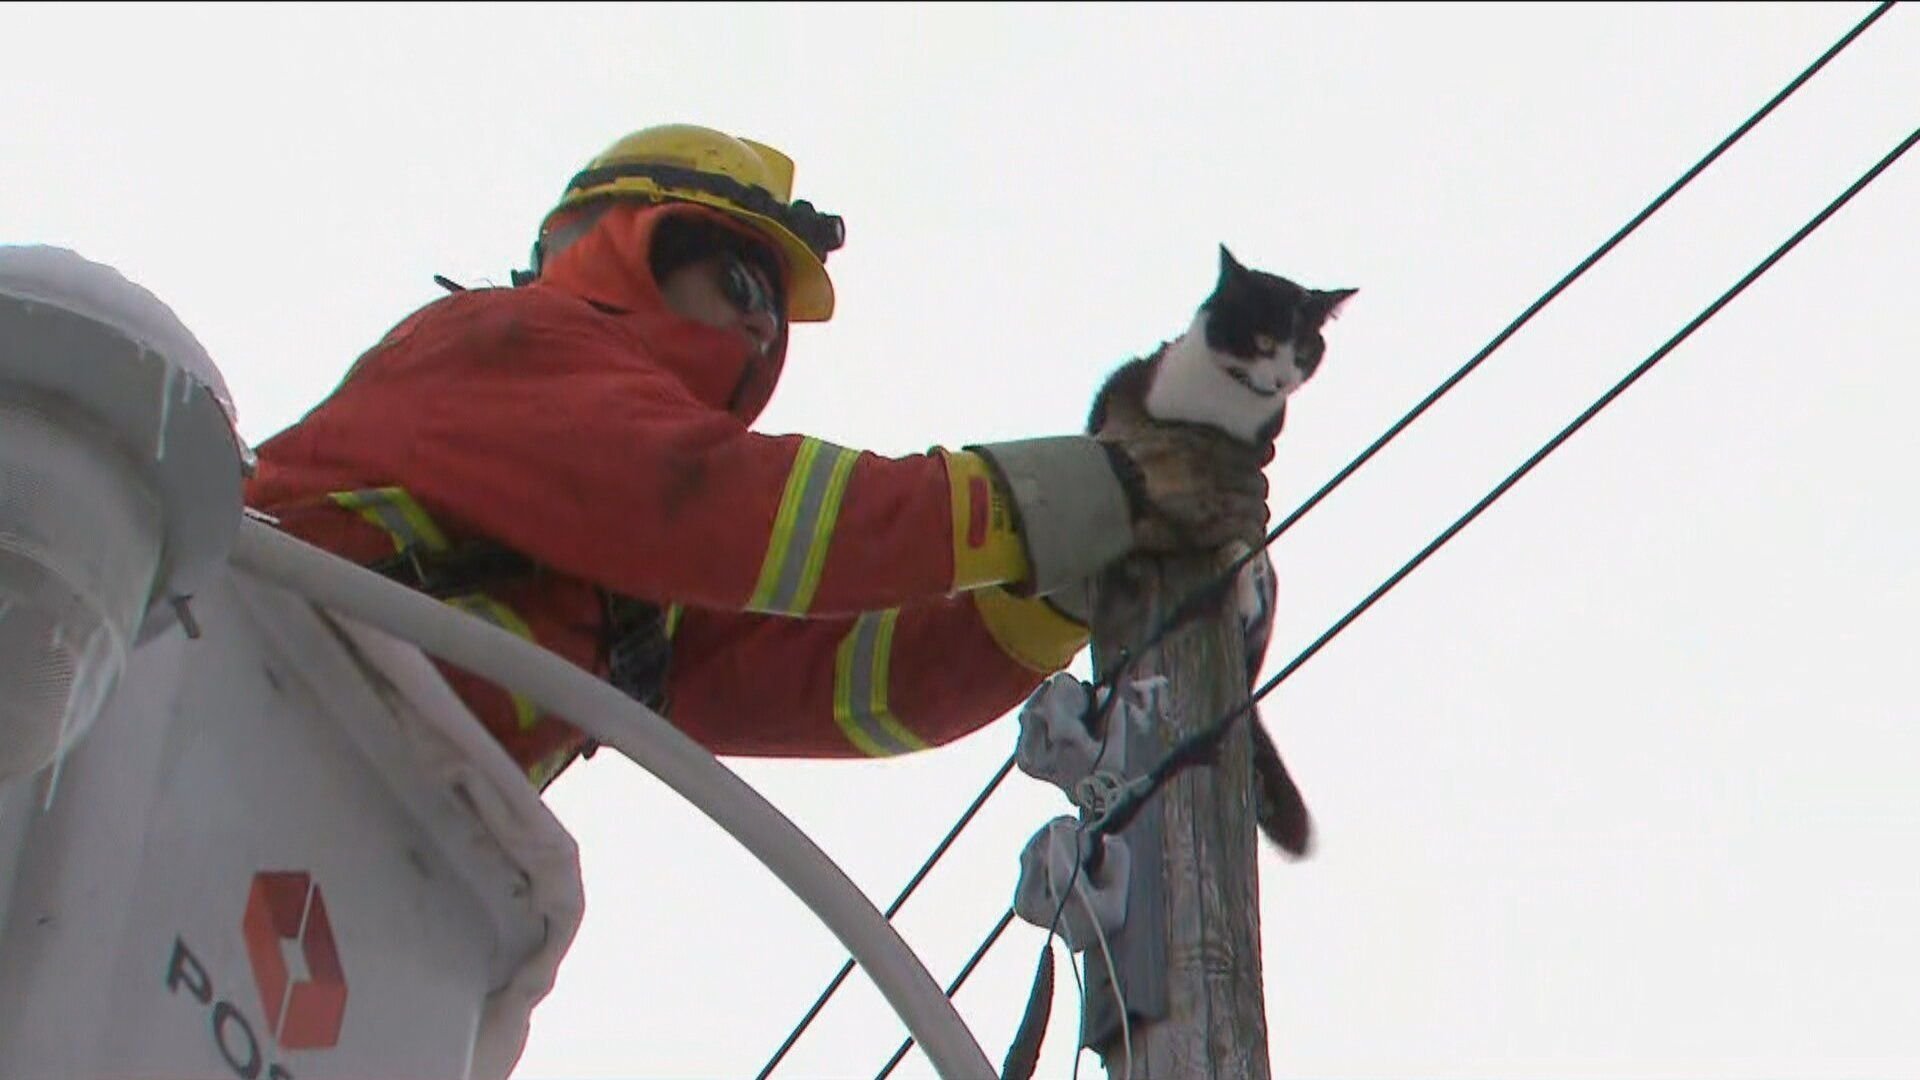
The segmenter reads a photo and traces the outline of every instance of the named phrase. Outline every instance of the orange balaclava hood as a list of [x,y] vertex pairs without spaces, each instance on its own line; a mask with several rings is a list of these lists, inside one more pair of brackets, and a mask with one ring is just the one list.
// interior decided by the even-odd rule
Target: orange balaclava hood
[[645,342],[656,361],[674,373],[699,401],[731,413],[748,424],[762,412],[779,380],[789,336],[785,321],[771,350],[763,356],[738,333],[704,325],[671,310],[653,275],[650,258],[655,234],[661,223],[673,217],[694,216],[764,244],[764,239],[721,212],[691,203],[615,203],[604,208],[596,222],[563,250],[542,260],[537,285],[551,286],[577,296],[623,322]]

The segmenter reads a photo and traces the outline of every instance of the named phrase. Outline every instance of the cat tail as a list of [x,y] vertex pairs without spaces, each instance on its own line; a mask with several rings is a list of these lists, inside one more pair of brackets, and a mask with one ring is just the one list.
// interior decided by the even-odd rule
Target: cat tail
[[1254,770],[1257,823],[1262,833],[1291,859],[1301,859],[1309,855],[1313,842],[1313,823],[1302,795],[1289,773],[1263,722],[1256,711],[1251,715],[1252,761]]

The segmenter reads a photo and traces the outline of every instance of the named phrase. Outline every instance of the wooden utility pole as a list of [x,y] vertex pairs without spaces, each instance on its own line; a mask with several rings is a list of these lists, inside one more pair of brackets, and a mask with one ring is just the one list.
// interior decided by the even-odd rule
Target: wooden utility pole
[[[1267,1080],[1269,1067],[1260,946],[1256,829],[1249,738],[1244,717],[1225,740],[1213,765],[1197,764],[1172,779],[1121,835],[1134,853],[1127,922],[1112,939],[1122,992],[1130,1006],[1133,1080]],[[1247,699],[1243,632],[1229,604],[1195,620],[1134,661],[1128,681],[1164,676],[1168,681],[1157,721],[1127,732],[1126,773],[1135,777],[1162,758],[1174,743]],[[1135,648],[1182,600],[1215,579],[1220,568],[1209,558],[1129,559],[1104,575],[1095,591],[1092,633],[1096,676],[1118,666],[1122,647]],[[1111,1077],[1126,1077],[1129,1067],[1110,981],[1096,945],[1085,954],[1088,1001],[1081,1044],[1099,1051]]]

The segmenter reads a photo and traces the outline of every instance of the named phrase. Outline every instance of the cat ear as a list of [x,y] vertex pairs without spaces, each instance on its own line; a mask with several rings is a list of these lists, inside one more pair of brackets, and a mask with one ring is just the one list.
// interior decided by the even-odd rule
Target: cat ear
[[1358,290],[1354,288],[1327,291],[1313,290],[1312,295],[1323,320],[1338,317],[1342,307]]
[[1246,268],[1238,262],[1225,245],[1221,244],[1219,248],[1220,254],[1220,282],[1223,284],[1236,277],[1243,276],[1247,273]]

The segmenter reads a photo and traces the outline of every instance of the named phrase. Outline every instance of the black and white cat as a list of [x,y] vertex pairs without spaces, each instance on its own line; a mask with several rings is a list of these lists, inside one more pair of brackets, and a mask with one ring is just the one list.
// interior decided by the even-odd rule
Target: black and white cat
[[[1168,421],[1207,424],[1247,443],[1271,445],[1284,426],[1287,398],[1314,375],[1326,350],[1321,328],[1357,290],[1322,291],[1304,288],[1284,278],[1244,267],[1221,245],[1219,280],[1184,335],[1113,372],[1097,396],[1087,426],[1094,433],[1113,425]],[[1287,855],[1301,858],[1312,846],[1312,822],[1303,799],[1256,711],[1251,722],[1259,827]],[[1247,565],[1237,583],[1236,600],[1246,632],[1248,677],[1256,682],[1269,639],[1275,604],[1275,577],[1264,551]],[[1235,544],[1221,554],[1224,561],[1239,558],[1247,549]]]

